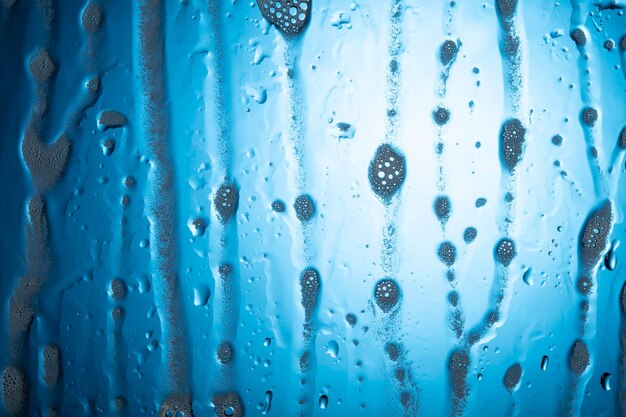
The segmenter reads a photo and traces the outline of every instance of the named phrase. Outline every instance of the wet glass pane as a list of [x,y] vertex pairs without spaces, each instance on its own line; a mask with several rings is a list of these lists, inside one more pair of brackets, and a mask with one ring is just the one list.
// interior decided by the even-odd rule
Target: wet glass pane
[[0,302],[0,415],[17,416],[575,416],[626,416],[626,306],[624,238],[626,123],[626,4],[623,0],[445,0],[0,0]]

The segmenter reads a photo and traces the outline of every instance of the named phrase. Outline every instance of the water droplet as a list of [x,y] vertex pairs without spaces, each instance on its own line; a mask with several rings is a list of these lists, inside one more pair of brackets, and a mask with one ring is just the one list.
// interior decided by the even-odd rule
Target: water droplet
[[326,409],[328,406],[328,397],[325,395],[321,395],[319,399],[319,407],[322,409]]
[[534,280],[532,272],[532,268],[529,267],[529,268],[524,271],[523,276],[523,280],[527,285],[532,286],[534,285]]
[[611,384],[611,374],[607,372],[606,372],[601,375],[601,384],[602,388],[606,391],[610,391],[612,389]]
[[546,355],[544,355],[541,360],[540,368],[542,371],[546,371],[548,369],[549,363],[549,357]]
[[326,353],[332,358],[338,358],[339,346],[337,342],[333,340],[330,340],[327,345],[326,349]]

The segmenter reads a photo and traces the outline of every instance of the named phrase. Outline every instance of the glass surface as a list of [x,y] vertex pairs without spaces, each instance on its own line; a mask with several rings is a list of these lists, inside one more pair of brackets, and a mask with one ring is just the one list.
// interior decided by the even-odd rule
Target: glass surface
[[1,408],[7,415],[58,416],[564,416],[626,416],[626,315],[624,235],[626,120],[626,4],[623,0],[519,1],[331,0],[1,0],[0,5],[0,360]]

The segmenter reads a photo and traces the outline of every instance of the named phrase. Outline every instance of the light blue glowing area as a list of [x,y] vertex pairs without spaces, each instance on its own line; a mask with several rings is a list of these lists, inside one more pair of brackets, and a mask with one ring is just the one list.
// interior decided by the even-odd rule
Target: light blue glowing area
[[618,416],[626,411],[624,371],[626,316],[624,235],[626,123],[626,4],[621,0],[562,1],[280,0],[84,0],[80,1],[6,0],[0,3],[0,210],[0,283],[0,415],[55,416],[441,416]]

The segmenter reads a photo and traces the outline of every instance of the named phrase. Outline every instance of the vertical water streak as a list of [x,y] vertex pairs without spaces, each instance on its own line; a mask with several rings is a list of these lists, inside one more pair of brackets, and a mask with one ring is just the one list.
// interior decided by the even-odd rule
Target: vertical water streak
[[237,215],[239,204],[239,187],[233,176],[233,139],[231,133],[230,113],[232,109],[230,89],[230,68],[225,53],[227,47],[222,20],[224,12],[220,1],[213,0],[208,3],[208,28],[210,36],[208,68],[211,81],[211,97],[215,111],[212,122],[217,125],[217,145],[219,149],[217,169],[223,176],[222,181],[213,197],[213,206],[219,222],[219,248],[215,286],[214,318],[213,329],[218,338],[215,353],[218,364],[217,373],[214,377],[216,388],[212,401],[217,415],[222,415],[228,407],[232,407],[238,413],[243,413],[243,406],[236,389],[237,385],[235,377],[235,353],[234,349],[239,319],[239,300],[240,296],[239,285],[238,250],[239,242],[238,238]]
[[301,408],[301,415],[310,415],[313,411],[313,400],[316,386],[315,371],[317,361],[315,343],[317,332],[317,312],[322,285],[320,275],[314,267],[316,245],[314,223],[317,212],[315,200],[308,192],[309,184],[306,166],[306,148],[307,130],[305,118],[306,108],[304,104],[306,95],[303,90],[299,62],[302,38],[312,13],[312,0],[306,0],[298,2],[289,0],[274,3],[266,0],[257,0],[257,4],[264,18],[274,25],[280,33],[277,40],[282,53],[285,70],[284,85],[286,104],[287,128],[284,134],[289,149],[296,163],[295,171],[292,175],[298,195],[293,205],[300,226],[298,239],[301,243],[305,267],[300,277],[301,304],[305,314],[303,326],[303,344],[299,360],[299,365],[302,376],[299,404]]
[[150,225],[150,242],[155,300],[161,321],[162,333],[161,345],[162,355],[160,396],[162,400],[158,416],[163,417],[173,412],[174,407],[188,415],[192,415],[189,381],[190,366],[186,330],[182,311],[177,254],[174,176],[169,155],[168,137],[169,133],[168,112],[166,106],[164,63],[165,56],[163,35],[164,3],[160,0],[139,0],[135,10],[137,41],[136,67],[141,95],[139,108],[141,133],[144,139],[150,164],[148,178],[148,192],[146,208]]
[[[383,142],[377,149],[368,169],[368,177],[372,190],[382,203],[385,211],[382,235],[381,265],[383,277],[375,286],[374,297],[382,316],[378,320],[377,339],[399,344],[398,330],[399,325],[400,295],[400,288],[393,277],[397,276],[399,264],[397,243],[398,229],[398,213],[400,206],[400,192],[406,176],[406,158],[394,144],[397,140],[399,127],[399,104],[401,80],[401,66],[400,59],[403,48],[402,31],[404,10],[402,0],[390,0],[389,21],[389,37],[387,49],[389,58],[386,76],[385,95],[385,129]],[[396,374],[395,391],[399,393],[400,401],[405,415],[417,415],[419,406],[417,396],[419,391],[413,379],[406,380],[404,376],[400,378]],[[392,359],[394,372],[412,374],[403,353],[397,364]]]
[[583,13],[579,0],[571,0],[572,7],[570,36],[579,53],[578,64],[578,69],[581,99],[583,108],[579,116],[579,120],[587,148],[587,156],[597,199],[607,198],[609,191],[602,160],[603,155],[598,151],[597,144],[602,142],[601,129],[601,115],[596,107],[598,98],[594,93],[590,63],[591,59],[592,39],[584,28]]

